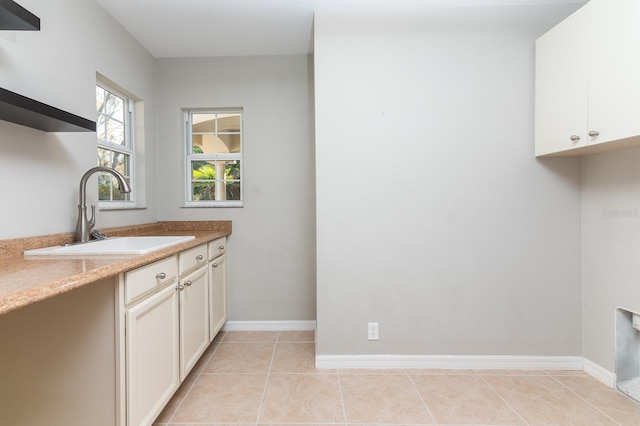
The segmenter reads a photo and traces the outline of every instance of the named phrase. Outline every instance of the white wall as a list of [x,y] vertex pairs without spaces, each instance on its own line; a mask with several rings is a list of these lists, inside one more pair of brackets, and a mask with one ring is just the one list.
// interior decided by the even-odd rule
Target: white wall
[[[101,73],[145,101],[145,170],[141,178],[146,180],[148,209],[122,212],[98,212],[97,227],[104,227],[156,221],[155,146],[154,58],[100,7],[94,1],[78,0],[24,0],[19,3],[41,19],[41,31],[32,32],[0,31],[0,87],[95,121],[95,94],[96,72]],[[97,164],[95,133],[46,133],[0,120],[0,178],[3,182],[0,233],[0,239],[73,231],[76,221],[78,198],[78,184],[83,173]],[[93,178],[88,198],[93,203],[97,202],[97,186]]]
[[[578,159],[536,160],[533,154],[533,129],[534,39],[578,7],[565,5],[553,7],[442,9],[427,16],[414,11],[383,16],[319,12],[315,20],[316,170],[318,354],[581,355],[580,212],[580,164]],[[375,321],[380,323],[380,342],[367,342],[366,323]]]
[[[160,220],[233,220],[233,233],[228,241],[228,303],[230,320],[315,320],[315,285],[314,192],[312,64],[309,55],[293,56],[208,58],[190,59],[160,59],[157,73],[159,154]],[[184,158],[185,144],[182,107],[244,107],[244,192],[245,206],[241,208],[184,208]]]
[[614,311],[619,306],[635,312],[640,312],[640,264],[638,255],[640,251],[640,151],[639,148],[585,157],[582,163],[582,186],[583,258],[583,324],[584,356],[595,363],[611,372],[615,371],[615,332]]

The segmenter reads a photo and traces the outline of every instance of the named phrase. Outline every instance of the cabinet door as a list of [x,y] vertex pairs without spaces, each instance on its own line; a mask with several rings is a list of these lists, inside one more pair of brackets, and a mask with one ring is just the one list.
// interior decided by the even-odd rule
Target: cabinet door
[[180,280],[180,289],[179,293],[180,299],[180,381],[184,380],[187,375],[196,363],[209,344],[209,321],[208,270],[206,266],[192,273]]
[[178,369],[178,296],[174,283],[146,300],[126,311],[126,370],[127,402],[127,421],[129,425],[151,425],[180,384]]
[[210,320],[210,340],[211,342],[224,325],[227,319],[226,288],[226,255],[223,254],[210,262],[211,269],[210,272],[210,307],[211,311]]
[[588,91],[587,10],[583,7],[541,37],[536,42],[535,116],[535,152],[537,156],[573,149],[587,144]]
[[593,0],[583,7],[588,9],[590,18],[589,27],[589,115],[588,122],[589,130],[599,132],[598,136],[589,138],[590,144],[607,142],[640,135],[640,0]]

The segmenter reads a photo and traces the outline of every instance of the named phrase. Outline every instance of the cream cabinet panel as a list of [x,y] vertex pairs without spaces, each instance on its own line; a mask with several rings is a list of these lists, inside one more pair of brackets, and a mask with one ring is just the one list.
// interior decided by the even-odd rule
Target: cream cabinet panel
[[226,237],[222,237],[208,243],[208,247],[209,259],[213,259],[225,253],[226,253]]
[[640,0],[592,0],[587,6],[590,17],[589,36],[590,53],[589,58],[589,117],[588,130],[599,134],[589,139],[591,144],[608,142],[640,135]]
[[535,156],[573,149],[587,144],[588,95],[588,78],[587,65],[588,61],[587,44],[587,12],[583,7],[538,39],[536,43],[535,128]]
[[179,281],[180,314],[180,381],[184,380],[209,344],[209,290],[208,271],[206,266],[186,276]]
[[176,256],[172,256],[125,273],[125,304],[129,304],[137,299],[141,296],[162,287],[167,283],[174,280],[178,274],[178,266]]
[[535,150],[536,156],[555,155],[581,155],[640,144],[640,70],[640,2],[636,0],[592,0],[536,41],[536,97]]
[[226,255],[223,254],[210,262],[210,310],[210,342],[214,339],[216,335],[223,327],[227,319],[226,286]]
[[207,264],[208,258],[207,247],[206,243],[201,245],[185,251],[179,254],[179,274],[182,275],[187,272],[193,269]]
[[178,322],[178,295],[174,284],[169,286],[126,311],[126,358],[127,416],[127,425],[151,425],[180,384],[178,367],[179,347]]

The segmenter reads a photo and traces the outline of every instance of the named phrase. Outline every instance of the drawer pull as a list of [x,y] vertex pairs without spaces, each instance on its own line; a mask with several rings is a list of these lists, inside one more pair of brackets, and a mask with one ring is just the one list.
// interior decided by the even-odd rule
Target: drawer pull
[[183,284],[188,287],[192,285],[192,281],[188,280],[190,281],[187,281]]
[[587,134],[592,137],[596,137],[599,136],[599,132],[594,130],[591,131]]
[[220,250],[224,250],[225,246],[224,248],[224,245],[222,245],[217,248]]
[[156,273],[156,278],[160,280],[165,279],[166,277],[166,273],[162,272],[157,274]]
[[176,287],[176,288],[178,291],[182,291],[186,288],[183,285],[179,284]]
[[217,268],[219,266],[218,263],[214,263],[211,265],[215,268]]
[[204,257],[202,256],[204,255],[197,255],[196,258],[197,261],[202,261]]
[[576,142],[580,140],[580,137],[577,135],[572,135],[570,138],[570,139],[572,142]]

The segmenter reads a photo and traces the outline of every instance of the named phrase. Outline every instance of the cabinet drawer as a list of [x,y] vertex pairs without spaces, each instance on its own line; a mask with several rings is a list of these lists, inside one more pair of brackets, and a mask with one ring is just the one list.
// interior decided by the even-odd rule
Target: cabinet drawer
[[208,247],[209,259],[213,259],[225,253],[226,253],[226,237],[223,237],[212,241],[208,243]]
[[161,287],[166,283],[175,279],[178,274],[178,269],[176,256],[172,256],[125,273],[125,303],[128,304],[137,297],[154,289]]
[[207,254],[207,247],[206,243],[201,245],[185,251],[179,254],[179,274],[181,275],[190,270],[198,266],[206,263],[208,259]]

